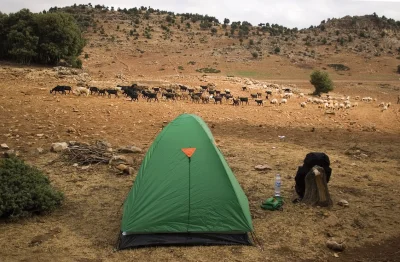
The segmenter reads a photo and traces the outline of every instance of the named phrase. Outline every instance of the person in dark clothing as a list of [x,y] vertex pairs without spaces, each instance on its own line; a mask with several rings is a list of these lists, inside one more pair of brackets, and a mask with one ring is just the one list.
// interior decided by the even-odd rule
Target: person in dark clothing
[[300,200],[304,197],[305,189],[305,177],[314,166],[317,165],[323,168],[325,172],[326,176],[327,184],[329,181],[331,176],[332,170],[330,167],[330,161],[328,156],[324,153],[314,152],[312,152],[307,154],[304,160],[304,164],[303,165],[298,167],[298,170],[295,179],[296,184],[295,185],[295,189],[300,199]]

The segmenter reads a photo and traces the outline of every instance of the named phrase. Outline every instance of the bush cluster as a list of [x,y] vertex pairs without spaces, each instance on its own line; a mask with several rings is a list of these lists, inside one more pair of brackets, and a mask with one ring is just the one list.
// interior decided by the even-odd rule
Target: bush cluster
[[17,158],[0,159],[0,218],[15,218],[27,216],[34,214],[38,214],[54,210],[58,206],[60,205],[63,199],[63,194],[52,187],[48,178],[39,170],[26,164],[21,160]]
[[82,37],[80,28],[73,16],[69,14],[60,12],[50,13],[42,13],[36,14],[32,13],[27,9],[23,9],[18,12],[7,15],[0,13],[0,59],[10,60],[25,64],[28,64],[32,62],[52,65],[56,64],[62,59],[69,61],[75,61],[75,64],[80,64],[76,60],[85,45],[85,41]]

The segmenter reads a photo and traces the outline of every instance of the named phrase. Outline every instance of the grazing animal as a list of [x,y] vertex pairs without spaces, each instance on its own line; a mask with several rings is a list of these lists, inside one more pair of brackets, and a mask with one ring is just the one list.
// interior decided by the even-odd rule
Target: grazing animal
[[210,97],[206,96],[202,96],[201,99],[203,104],[208,103],[209,103],[210,99]]
[[261,98],[262,95],[263,94],[258,92],[257,94],[258,95],[256,96]]
[[267,89],[266,94],[271,95],[272,95],[272,91],[268,90]]
[[107,94],[108,92],[108,96],[110,99],[112,94],[115,95],[116,99],[117,98],[119,97],[118,92],[118,90],[114,89],[106,89]]
[[131,102],[133,102],[135,99],[138,103],[139,101],[139,94],[136,92],[132,90],[128,89],[126,93],[127,97],[130,97],[131,98]]
[[303,109],[304,108],[306,107],[306,102],[301,102],[300,105]]
[[98,94],[98,95],[105,96],[106,94],[106,90],[104,89],[99,89]]
[[214,95],[215,93],[215,91],[214,90],[210,90],[208,91],[210,95]]
[[261,99],[255,99],[255,101],[259,107],[260,106],[263,105],[263,100]]
[[160,88],[158,87],[153,87],[154,92],[158,93],[159,91],[160,93]]
[[221,95],[221,91],[219,90],[215,90],[215,94],[219,95],[220,93]]
[[207,84],[206,86],[200,85],[201,89],[203,90],[207,90],[208,88]]
[[245,87],[244,85],[242,88],[243,91],[246,91],[247,89],[246,85]]
[[240,103],[242,106],[245,102],[248,106],[249,104],[248,97],[240,97],[239,99],[240,101]]
[[281,99],[280,103],[279,104],[279,105],[284,104],[288,103],[287,102],[287,99]]
[[69,92],[67,93],[70,94],[70,93],[72,90],[73,89],[69,86],[64,86],[64,90]]
[[188,88],[187,87],[183,85],[179,85],[180,89],[180,90],[184,92],[188,90]]
[[239,98],[235,99],[234,97],[233,102],[233,106],[239,106],[240,99]]
[[251,98],[258,98],[258,95],[256,94],[250,94]]
[[273,99],[269,102],[272,104],[278,104],[278,100],[277,99]]
[[55,95],[57,92],[61,92],[59,93],[66,95],[65,88],[65,86],[58,86],[60,85],[57,86],[50,90],[50,93],[52,93],[54,92]]
[[188,90],[189,94],[190,94],[194,93],[195,89],[191,88],[186,89]]
[[95,87],[89,87],[90,93],[91,96],[93,93],[98,93],[99,92],[99,88]]
[[159,101],[157,95],[157,93],[154,93],[148,92],[146,96],[147,98],[147,102],[151,102],[152,99],[154,99],[154,101]]
[[81,96],[79,95],[85,94],[83,95],[88,96],[90,93],[89,89],[88,89],[84,87],[77,87],[74,92],[78,95]]
[[217,104],[219,102],[221,105],[222,103],[222,101],[223,97],[221,96],[218,96],[214,97],[214,104]]
[[199,103],[200,101],[200,96],[196,95],[192,95],[191,97],[192,99],[192,103]]
[[168,100],[172,100],[174,101],[176,100],[175,98],[175,94],[173,93],[164,93],[163,92],[162,97],[165,97],[167,101]]
[[172,93],[173,93],[173,89],[169,88],[165,89],[167,91],[165,92]]

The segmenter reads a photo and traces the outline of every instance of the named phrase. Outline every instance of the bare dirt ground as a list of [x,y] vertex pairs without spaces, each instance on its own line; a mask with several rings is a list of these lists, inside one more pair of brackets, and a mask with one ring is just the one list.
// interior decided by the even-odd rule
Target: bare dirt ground
[[[396,104],[398,90],[391,88],[381,88],[371,80],[359,85],[349,78],[336,83],[335,95],[370,96],[378,99],[370,103],[359,102],[359,107],[329,115],[313,104],[302,109],[299,104],[305,98],[292,98],[287,105],[275,106],[268,103],[261,107],[252,102],[249,106],[234,107],[230,105],[196,104],[187,101],[148,103],[142,100],[138,103],[116,98],[50,95],[48,90],[64,80],[48,76],[42,69],[21,69],[16,73],[6,64],[0,71],[0,141],[19,151],[23,159],[45,171],[53,185],[65,193],[65,201],[62,207],[50,215],[33,217],[14,222],[0,221],[0,261],[125,261],[289,261],[379,261],[376,245],[384,243],[398,243],[400,209],[400,106]],[[219,146],[248,197],[255,230],[260,246],[200,247],[176,247],[146,248],[119,252],[114,249],[120,225],[122,204],[136,176],[120,176],[114,168],[107,166],[92,166],[86,170],[64,163],[48,164],[58,156],[48,151],[51,143],[72,140],[87,142],[106,139],[114,146],[137,145],[146,151],[166,121],[170,121],[182,113],[196,113],[209,124]],[[329,188],[335,205],[330,209],[308,207],[290,203],[295,173],[307,153],[313,151],[327,152],[331,160],[333,173]],[[276,172],[283,176],[283,193],[286,203],[282,212],[267,212],[259,207],[263,200],[273,195],[273,181]],[[241,85],[225,81],[224,77],[207,78],[220,89],[230,88],[235,95],[250,95],[241,90]],[[337,257],[324,244],[331,238],[346,243],[347,249]],[[195,78],[161,75],[156,78],[175,83],[201,84]],[[305,79],[293,78],[288,77],[279,81],[295,84],[307,93],[313,91]],[[396,261],[398,250],[393,244],[382,256]],[[269,164],[273,169],[267,172],[256,172],[253,167],[259,164]],[[381,113],[378,102],[392,102],[392,107]],[[350,206],[346,208],[336,205],[341,198],[349,201]],[[153,80],[143,68],[141,82]],[[136,171],[145,154],[140,154],[135,160]],[[43,155],[36,152],[38,146],[47,150]],[[67,133],[68,127],[74,127],[77,133]],[[392,79],[391,85],[399,84]]]

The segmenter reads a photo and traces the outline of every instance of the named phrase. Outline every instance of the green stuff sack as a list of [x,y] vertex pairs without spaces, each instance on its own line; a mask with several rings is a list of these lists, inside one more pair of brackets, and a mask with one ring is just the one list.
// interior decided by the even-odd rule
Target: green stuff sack
[[270,210],[272,211],[277,210],[281,210],[283,205],[283,201],[282,197],[274,196],[276,197],[273,197],[269,198],[262,203],[261,208],[265,209],[266,210]]

